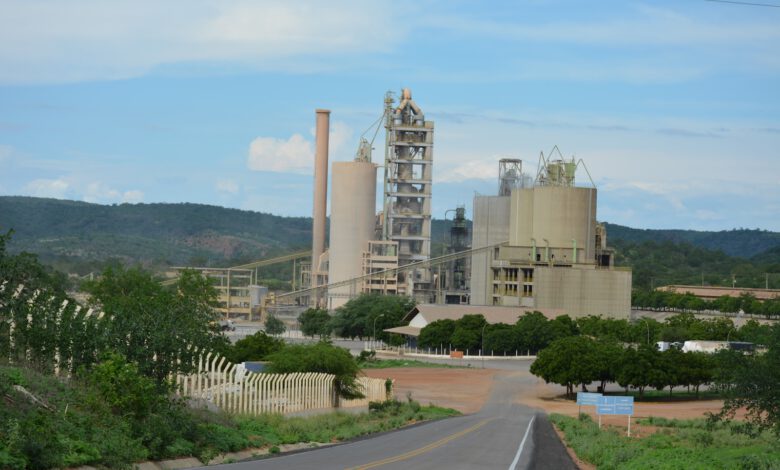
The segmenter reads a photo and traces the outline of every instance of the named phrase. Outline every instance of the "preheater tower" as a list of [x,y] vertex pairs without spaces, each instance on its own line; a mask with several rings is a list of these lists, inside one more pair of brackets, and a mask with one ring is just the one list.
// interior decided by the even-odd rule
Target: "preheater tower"
[[[426,121],[422,109],[413,101],[410,89],[406,88],[402,90],[400,103],[395,108],[393,98],[388,94],[385,100],[386,151],[385,158],[383,239],[398,242],[398,255],[399,265],[403,265],[416,261],[426,260],[430,257],[433,144],[434,122]],[[415,273],[412,280],[398,279],[416,291],[430,282],[426,273]]]

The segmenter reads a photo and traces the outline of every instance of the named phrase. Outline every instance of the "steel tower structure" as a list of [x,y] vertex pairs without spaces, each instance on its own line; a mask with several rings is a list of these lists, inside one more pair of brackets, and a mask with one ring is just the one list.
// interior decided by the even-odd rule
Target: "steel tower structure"
[[[386,240],[398,242],[398,257],[400,266],[414,262],[430,259],[433,144],[434,122],[426,121],[422,109],[413,101],[410,89],[406,88],[402,90],[399,104],[395,107],[392,95],[389,91],[385,98],[385,121],[386,135],[382,238]],[[399,283],[414,291],[430,289],[430,274],[427,270],[411,273],[411,278],[399,279]]]

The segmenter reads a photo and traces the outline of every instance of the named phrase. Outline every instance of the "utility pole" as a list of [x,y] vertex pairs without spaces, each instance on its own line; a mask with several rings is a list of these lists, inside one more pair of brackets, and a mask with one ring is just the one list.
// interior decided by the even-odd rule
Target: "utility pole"
[[769,277],[769,273],[765,273],[765,289],[769,290],[769,282],[768,284]]

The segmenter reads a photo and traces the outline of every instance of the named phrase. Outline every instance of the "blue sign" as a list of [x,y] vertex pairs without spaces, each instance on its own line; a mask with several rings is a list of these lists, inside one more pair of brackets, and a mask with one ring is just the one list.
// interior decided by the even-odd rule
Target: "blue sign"
[[602,398],[602,394],[598,393],[578,392],[577,395],[577,404],[581,406],[596,406],[599,404],[599,400]]
[[634,415],[633,397],[627,396],[609,396],[607,397],[601,397],[597,406],[597,414],[614,415]]

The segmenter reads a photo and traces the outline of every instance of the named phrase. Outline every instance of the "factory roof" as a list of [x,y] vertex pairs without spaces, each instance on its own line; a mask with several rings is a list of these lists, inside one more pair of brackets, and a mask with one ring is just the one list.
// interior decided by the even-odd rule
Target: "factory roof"
[[669,285],[656,288],[657,290],[677,293],[681,294],[690,293],[695,296],[704,299],[714,299],[723,296],[737,297],[743,294],[752,294],[758,300],[769,300],[780,296],[780,290],[776,289],[738,288],[723,287],[715,286],[700,286],[678,285]]

